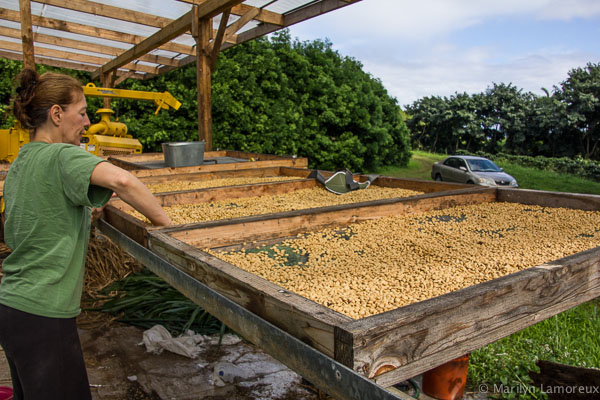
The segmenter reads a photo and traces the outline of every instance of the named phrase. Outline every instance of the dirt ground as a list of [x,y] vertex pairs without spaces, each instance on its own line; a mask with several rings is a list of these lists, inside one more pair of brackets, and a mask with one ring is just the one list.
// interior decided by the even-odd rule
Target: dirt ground
[[[221,399],[233,399],[314,400],[327,398],[302,381],[301,377],[255,347],[232,335],[224,338],[223,343],[219,346],[216,338],[204,346],[198,357],[193,359],[166,351],[159,354],[148,353],[141,343],[144,329],[115,323],[108,328],[80,329],[80,335],[91,388],[94,400],[134,400],[150,399],[154,400]],[[10,373],[3,353],[0,348],[0,386],[11,386]],[[227,375],[221,380],[214,380],[215,369],[234,365],[236,373]]]

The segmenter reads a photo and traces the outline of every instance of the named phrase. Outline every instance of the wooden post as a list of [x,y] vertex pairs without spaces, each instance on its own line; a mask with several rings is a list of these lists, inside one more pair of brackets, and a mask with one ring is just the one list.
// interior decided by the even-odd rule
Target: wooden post
[[[102,74],[100,78],[101,78],[101,86],[103,87],[110,88],[114,87],[114,80],[115,76],[114,72],[116,71],[112,71],[107,74]],[[106,108],[111,108],[111,99],[108,97],[104,97],[103,100],[103,107]]]
[[22,47],[24,64],[24,68],[35,69],[34,47],[33,42],[32,21],[30,0],[19,0],[20,10],[21,35],[22,41]]
[[198,136],[200,141],[205,140],[205,151],[212,151],[212,120],[211,109],[212,105],[211,100],[211,59],[208,51],[210,39],[212,32],[212,21],[209,17],[198,21],[198,5],[194,9],[192,27],[192,35],[196,38],[197,78],[198,123]]

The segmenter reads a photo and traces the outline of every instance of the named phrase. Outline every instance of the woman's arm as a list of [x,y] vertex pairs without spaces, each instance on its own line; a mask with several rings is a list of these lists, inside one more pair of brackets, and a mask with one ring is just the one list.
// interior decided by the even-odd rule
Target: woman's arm
[[144,186],[142,182],[129,172],[108,162],[100,162],[93,170],[90,178],[90,182],[95,185],[104,187],[112,190],[124,201],[133,207],[148,218],[154,225],[161,226],[171,225],[171,221],[150,191]]

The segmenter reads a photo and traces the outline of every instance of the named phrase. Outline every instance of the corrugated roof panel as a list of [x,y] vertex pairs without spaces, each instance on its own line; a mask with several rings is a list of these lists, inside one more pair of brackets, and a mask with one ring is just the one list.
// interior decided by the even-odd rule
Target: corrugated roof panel
[[61,20],[67,22],[73,22],[94,27],[108,29],[120,32],[144,36],[149,36],[159,31],[159,28],[114,19],[96,15],[90,18],[90,14],[47,5],[42,6],[33,2],[31,9],[32,15],[36,15]]
[[102,3],[113,6],[136,11],[172,19],[176,19],[192,9],[192,5],[184,2],[173,0],[102,0]]

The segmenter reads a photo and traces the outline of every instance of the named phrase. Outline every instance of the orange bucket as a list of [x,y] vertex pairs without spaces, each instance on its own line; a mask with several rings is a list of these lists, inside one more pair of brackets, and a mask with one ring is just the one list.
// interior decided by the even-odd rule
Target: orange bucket
[[452,400],[461,399],[464,395],[466,384],[469,360],[469,353],[424,373],[422,377],[422,391],[427,395],[440,400]]

